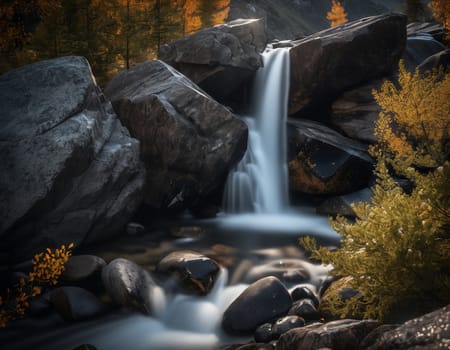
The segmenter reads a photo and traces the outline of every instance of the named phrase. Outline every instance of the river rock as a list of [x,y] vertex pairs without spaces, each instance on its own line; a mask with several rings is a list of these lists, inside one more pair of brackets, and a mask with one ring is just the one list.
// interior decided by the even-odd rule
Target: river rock
[[288,291],[278,278],[270,276],[259,280],[250,285],[227,309],[224,313],[222,323],[223,328],[227,333],[236,334],[244,334],[254,332],[259,325],[270,321],[286,313],[292,305],[292,300]]
[[406,33],[406,16],[398,14],[388,14],[364,18],[322,31],[295,42],[290,51],[291,71],[289,107],[289,114],[293,114],[301,110],[306,113],[305,109],[310,110],[322,109],[340,93],[351,87],[388,74],[395,69],[405,47]]
[[244,278],[244,283],[252,283],[264,277],[271,276],[276,277],[286,285],[298,284],[309,280],[310,274],[303,260],[299,259],[278,259],[264,264],[251,267],[247,272]]
[[405,51],[403,57],[406,69],[412,72],[425,60],[429,57],[444,50],[445,50],[445,46],[441,43],[428,34],[421,34],[408,37]]
[[161,47],[159,58],[175,68],[215,98],[222,101],[251,78],[255,70],[262,66],[262,62],[260,54],[266,46],[266,37],[264,27],[264,21],[260,19],[238,19],[228,23],[201,30],[192,35],[183,37]]
[[304,286],[297,286],[293,288],[290,292],[293,302],[298,301],[304,299],[308,299],[312,301],[315,307],[318,307],[319,303],[319,300],[317,296],[310,287],[306,286],[302,285]]
[[353,205],[364,202],[366,203],[370,203],[373,192],[370,188],[364,188],[364,189],[344,195],[337,196],[329,198],[322,202],[316,209],[317,213],[326,215],[330,215],[334,216],[339,215],[350,217],[356,217],[356,214],[352,206]]
[[340,194],[353,192],[366,186],[372,173],[372,160],[367,151],[367,146],[345,137],[323,125],[314,121],[290,119],[288,123],[288,158],[290,190],[294,192],[314,194]]
[[370,350],[403,350],[436,349],[448,349],[450,342],[450,305],[442,308],[417,318],[408,321],[393,330],[390,330],[379,336],[374,344],[367,349]]
[[158,264],[156,268],[156,272],[166,275],[170,275],[176,282],[176,289],[184,293],[190,294],[205,295],[209,293],[213,287],[220,271],[220,267],[215,261],[204,255],[191,251],[176,251],[163,258]]
[[284,317],[277,320],[273,325],[272,330],[272,334],[275,339],[277,339],[283,334],[292,329],[301,327],[305,326],[305,321],[303,318],[296,315],[289,315]]
[[159,209],[195,207],[203,196],[204,197],[223,185],[229,170],[245,153],[247,138],[247,128],[244,122],[237,118],[227,109],[215,101],[197,86],[170,66],[160,61],[147,61],[119,74],[107,86],[105,92],[110,98],[117,113],[132,135],[141,141],[141,155],[147,170],[145,196],[144,200],[150,207]]
[[133,262],[122,258],[117,258],[109,263],[102,271],[102,280],[104,287],[115,303],[136,309],[144,313],[151,315],[154,311],[158,302],[157,297],[157,287],[149,272]]
[[101,258],[97,256],[89,255],[72,255],[69,259],[65,265],[64,273],[61,276],[61,280],[65,282],[81,282],[88,279],[93,278],[100,277],[102,269],[106,266],[106,262]]
[[272,327],[273,327],[272,323],[265,323],[261,325],[255,330],[254,337],[255,341],[258,342],[268,343],[269,342],[274,338],[272,331]]
[[139,159],[139,144],[137,140],[130,138],[128,131],[123,127],[94,80],[87,60],[81,57],[70,56],[35,63],[9,72],[0,76],[0,102],[2,110],[0,118],[0,239],[2,248],[8,247],[15,261],[24,260],[49,247],[55,247],[72,242],[77,246],[107,238],[119,233],[141,202],[144,176],[144,170]]
[[50,299],[53,306],[66,321],[79,321],[95,317],[103,313],[106,309],[105,305],[101,303],[95,295],[85,289],[77,287],[60,287],[51,292]]
[[79,346],[71,350],[96,350],[98,349],[94,346],[90,344],[83,344]]
[[379,90],[382,83],[382,79],[377,79],[349,90],[343,93],[332,103],[329,121],[333,128],[340,132],[344,135],[353,139],[366,143],[374,144],[377,140],[374,134],[375,123],[378,119],[381,109],[375,100],[372,94],[373,89]]
[[315,320],[320,319],[320,315],[314,303],[311,299],[302,299],[294,302],[292,306],[288,312],[288,315],[292,315],[301,317],[306,320]]
[[277,343],[276,350],[291,350],[312,349],[329,348],[335,350],[361,350],[359,344],[365,336],[379,325],[378,321],[368,320],[357,320],[346,319],[335,321],[324,324],[314,324],[300,328],[293,329],[283,334]]

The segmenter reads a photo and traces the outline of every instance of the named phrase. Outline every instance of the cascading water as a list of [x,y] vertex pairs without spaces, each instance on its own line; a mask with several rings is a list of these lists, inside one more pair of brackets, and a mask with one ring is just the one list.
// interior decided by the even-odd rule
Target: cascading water
[[249,139],[247,152],[234,171],[230,173],[225,190],[225,210],[229,213],[281,213],[287,209],[288,205],[287,171],[286,152],[286,130],[287,104],[289,88],[289,53],[287,49],[282,48],[266,51],[263,55],[264,68],[257,72],[254,83],[249,115],[244,118],[249,130]]

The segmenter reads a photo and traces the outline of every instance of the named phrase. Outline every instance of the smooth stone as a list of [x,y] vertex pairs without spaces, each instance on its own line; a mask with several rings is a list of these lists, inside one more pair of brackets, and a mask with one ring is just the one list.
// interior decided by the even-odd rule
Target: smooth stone
[[100,277],[102,269],[106,266],[106,262],[101,258],[97,256],[89,255],[72,255],[66,263],[64,271],[61,276],[61,280],[65,282],[81,282],[88,279]]
[[251,267],[247,272],[244,278],[244,283],[252,283],[264,277],[271,276],[277,277],[282,282],[286,285],[298,284],[310,280],[310,274],[302,259],[278,259],[267,263]]
[[61,315],[66,321],[79,321],[89,319],[100,315],[105,312],[106,309],[104,304],[102,304],[96,296],[87,290],[77,287],[61,287],[52,291],[50,295],[50,300],[53,306]]
[[316,307],[311,299],[302,299],[294,302],[292,306],[288,312],[288,315],[293,315],[301,317],[306,320],[316,320],[320,319],[320,315]]
[[359,203],[371,203],[371,198],[373,194],[372,190],[369,188],[365,188],[358,191],[343,195],[332,197],[325,200],[315,209],[318,214],[330,215],[334,216],[339,215],[350,217],[355,217],[357,216],[352,206]]
[[157,264],[156,271],[157,272],[164,275],[170,275],[175,283],[175,289],[184,293],[200,295],[205,295],[209,293],[213,287],[220,271],[220,266],[212,259],[202,254],[192,251],[176,251],[166,256]]
[[436,40],[429,34],[420,34],[422,35],[411,36],[407,38],[407,42],[405,51],[403,57],[406,69],[412,72],[425,60],[431,56],[442,51],[446,49],[446,48],[443,44]]
[[255,330],[254,337],[255,341],[258,342],[267,343],[271,341],[274,337],[272,331],[272,327],[273,329],[272,323],[265,323],[261,325]]
[[277,277],[266,277],[255,282],[245,289],[231,304],[224,313],[222,321],[222,327],[227,333],[234,334],[246,334],[254,332],[261,324],[266,323],[286,313],[292,305],[292,300],[288,291]]
[[85,344],[81,345],[73,349],[74,350],[96,350],[98,349],[94,346],[90,344]]
[[272,331],[273,336],[277,339],[278,338],[283,334],[290,330],[295,328],[304,327],[306,323],[305,324],[305,319],[296,315],[289,315],[279,319],[273,324]]
[[141,235],[145,233],[146,232],[145,227],[141,224],[133,222],[131,222],[127,224],[126,228],[126,232],[127,234],[132,236],[137,235]]
[[133,308],[138,310],[146,314],[152,315],[157,307],[159,302],[157,292],[158,288],[152,278],[149,272],[130,260],[118,258],[109,263],[102,271],[102,281],[106,290],[116,304]]
[[319,304],[319,300],[316,294],[309,287],[305,286],[300,286],[293,288],[290,293],[292,298],[294,302],[299,300],[306,299],[310,299],[313,303],[313,305],[317,308]]

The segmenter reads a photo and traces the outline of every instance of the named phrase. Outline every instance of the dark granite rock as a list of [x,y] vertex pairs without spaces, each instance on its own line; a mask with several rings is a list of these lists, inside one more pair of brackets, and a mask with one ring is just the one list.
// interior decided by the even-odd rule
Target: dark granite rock
[[274,338],[277,339],[283,334],[292,329],[301,327],[305,326],[305,321],[303,318],[296,315],[289,315],[284,317],[277,320],[273,325],[272,329],[272,333]]
[[0,76],[0,102],[2,109],[0,116],[0,237],[2,248],[7,247],[17,261],[30,258],[37,252],[72,242],[77,246],[108,238],[120,232],[141,202],[144,173],[139,157],[139,142],[130,137],[127,130],[122,126],[94,80],[88,62],[82,57],[69,56],[40,62],[16,69]]
[[317,296],[311,289],[306,286],[298,286],[293,289],[290,293],[292,298],[294,302],[300,300],[304,299],[308,299],[312,301],[314,306],[318,307],[319,303],[319,300]]
[[283,334],[277,343],[276,350],[294,350],[311,349],[330,348],[334,350],[361,350],[359,345],[363,338],[380,324],[376,321],[370,320],[355,320],[345,319],[343,320],[335,321],[324,324],[312,324],[312,325],[294,329]]
[[66,321],[79,321],[89,319],[102,314],[106,309],[105,305],[101,303],[97,297],[87,290],[77,287],[60,287],[51,292],[50,299],[53,306],[61,315]]
[[290,190],[294,192],[313,194],[342,194],[352,192],[367,186],[370,177],[372,173],[372,158],[368,155],[366,146],[356,141],[347,138],[319,123],[306,120],[298,120],[290,119],[288,123],[288,153]]
[[273,329],[272,323],[265,323],[261,325],[255,330],[254,337],[254,338],[256,342],[260,342],[267,343],[271,341],[274,337],[272,331],[272,327]]
[[317,213],[321,214],[330,215],[341,215],[349,217],[355,217],[356,215],[351,205],[363,202],[370,203],[372,195],[372,190],[369,188],[364,188],[364,189],[351,193],[344,195],[337,196],[329,198],[322,202],[316,209]]
[[412,72],[425,60],[431,56],[445,50],[445,46],[441,43],[428,34],[420,34],[422,35],[412,36],[408,37],[405,51],[403,57],[406,69]]
[[319,32],[300,40],[294,42],[294,46],[290,49],[291,67],[291,76],[289,106],[289,115],[302,110],[321,109],[339,94],[351,87],[379,77],[387,75],[396,68],[405,46],[406,34],[406,16],[398,14],[385,14],[361,19]]
[[244,122],[235,117],[229,110],[215,101],[197,86],[170,66],[160,61],[147,61],[117,75],[107,86],[105,93],[110,98],[117,113],[132,135],[141,141],[141,155],[147,170],[145,196],[144,201],[151,207],[157,209],[195,207],[205,197],[222,186],[230,169],[244,155],[247,139],[247,128]]
[[316,307],[311,299],[302,299],[294,302],[292,306],[288,312],[288,315],[293,315],[301,317],[306,320],[316,320],[320,319],[320,315]]
[[239,19],[228,23],[201,30],[189,36],[184,37],[162,46],[158,58],[169,64],[186,76],[212,96],[221,101],[225,99],[251,78],[255,70],[262,66],[260,54],[266,46],[266,37],[263,19]]
[[277,277],[282,282],[286,285],[298,284],[306,281],[310,279],[310,274],[303,260],[299,259],[278,259],[264,264],[251,267],[247,272],[244,278],[244,283],[252,283],[264,277],[271,276]]

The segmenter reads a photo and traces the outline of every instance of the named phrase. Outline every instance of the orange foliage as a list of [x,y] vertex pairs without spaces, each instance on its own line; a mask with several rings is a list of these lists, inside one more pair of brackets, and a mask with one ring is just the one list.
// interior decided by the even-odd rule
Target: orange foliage
[[[228,17],[230,0],[205,0],[186,0],[185,5],[185,34],[191,34],[205,27],[224,23]],[[208,5],[208,12],[203,8]]]
[[344,8],[340,2],[336,0],[332,0],[332,6],[331,11],[327,13],[327,18],[330,22],[331,27],[333,27],[347,22],[347,15]]
[[12,289],[7,289],[6,298],[0,297],[0,328],[6,327],[7,322],[23,316],[29,305],[29,300],[34,297],[42,293],[42,286],[46,284],[56,285],[60,276],[63,272],[66,264],[72,253],[73,243],[69,243],[68,247],[62,246],[54,251],[48,248],[44,253],[40,253],[35,255],[32,261],[33,269],[28,275],[28,279],[21,278],[18,284]]
[[432,10],[433,16],[438,22],[441,22],[444,28],[447,32],[446,39],[450,40],[450,1],[448,0],[432,0],[429,4],[430,9]]

